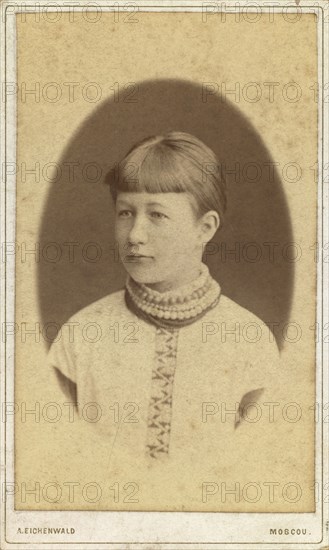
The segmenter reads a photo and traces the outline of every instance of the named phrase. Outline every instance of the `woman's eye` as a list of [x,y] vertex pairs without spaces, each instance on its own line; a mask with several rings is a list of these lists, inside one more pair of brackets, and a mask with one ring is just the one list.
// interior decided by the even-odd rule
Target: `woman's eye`
[[163,219],[168,217],[164,214],[163,213],[154,211],[155,212],[151,212],[151,216],[158,219]]
[[123,217],[127,217],[132,213],[128,210],[122,210],[118,212],[118,216]]

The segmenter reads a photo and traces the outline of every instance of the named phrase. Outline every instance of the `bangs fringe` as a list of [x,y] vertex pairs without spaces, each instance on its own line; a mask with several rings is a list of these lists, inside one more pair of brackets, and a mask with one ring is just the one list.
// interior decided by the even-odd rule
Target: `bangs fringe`
[[[202,171],[200,167],[195,165],[191,171],[191,159],[188,163],[184,156],[158,143],[156,146],[145,151],[138,151],[134,152],[125,159],[120,167],[116,187],[117,191],[128,192],[169,193],[170,192],[192,192],[192,186],[194,187],[196,181],[201,181],[202,175]],[[195,172],[197,167],[198,173]]]

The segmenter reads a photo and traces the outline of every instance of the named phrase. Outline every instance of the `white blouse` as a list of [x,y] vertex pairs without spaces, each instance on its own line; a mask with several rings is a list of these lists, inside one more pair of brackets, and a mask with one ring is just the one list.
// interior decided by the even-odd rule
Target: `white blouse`
[[[126,306],[123,289],[93,303],[72,316],[63,326],[48,355],[48,363],[76,384],[79,416],[94,433],[100,446],[104,445],[110,453],[111,471],[118,475],[134,463],[135,473],[141,469],[149,476],[155,471],[167,476],[169,500],[171,481],[201,484],[223,471],[254,455],[259,435],[267,431],[274,442],[278,435],[275,431],[278,414],[271,422],[270,418],[278,409],[274,402],[279,403],[282,376],[277,347],[273,336],[269,329],[260,319],[222,294],[218,304],[193,323],[172,331],[152,325],[137,316]],[[260,444],[259,453],[264,451]]]

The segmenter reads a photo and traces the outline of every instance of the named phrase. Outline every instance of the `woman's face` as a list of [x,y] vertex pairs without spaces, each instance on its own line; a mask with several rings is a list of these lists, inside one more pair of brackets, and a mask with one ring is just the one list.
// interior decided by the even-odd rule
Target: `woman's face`
[[201,262],[202,254],[203,237],[199,222],[196,218],[188,193],[158,193],[134,192],[120,192],[117,197],[116,204],[116,219],[115,228],[120,257],[127,271],[135,281],[149,285],[156,290],[163,291],[175,288],[197,277]]

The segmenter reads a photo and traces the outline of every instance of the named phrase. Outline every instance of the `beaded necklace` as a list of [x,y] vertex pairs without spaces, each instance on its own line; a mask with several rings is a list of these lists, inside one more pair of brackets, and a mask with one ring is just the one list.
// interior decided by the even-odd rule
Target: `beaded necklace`
[[164,328],[173,329],[181,327],[192,323],[201,317],[218,303],[221,291],[220,286],[212,277],[207,266],[202,262],[200,270],[200,275],[193,281],[182,286],[175,290],[164,292],[162,293],[151,289],[142,283],[137,283],[128,275],[126,283],[125,299],[128,308],[148,322]]

